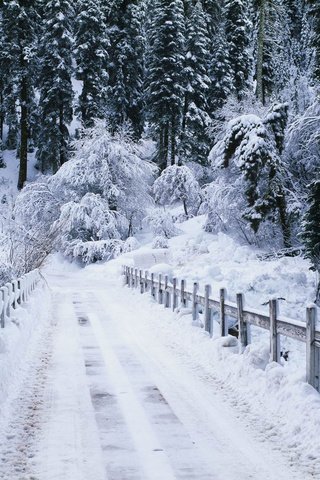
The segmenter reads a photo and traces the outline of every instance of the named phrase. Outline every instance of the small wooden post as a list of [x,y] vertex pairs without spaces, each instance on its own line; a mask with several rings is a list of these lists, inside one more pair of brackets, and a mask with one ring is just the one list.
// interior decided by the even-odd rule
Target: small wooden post
[[16,280],[13,280],[12,283],[12,293],[13,301],[12,305],[14,309],[17,309],[18,305],[17,301],[18,297],[18,285]]
[[320,355],[320,349],[316,346],[315,342],[316,324],[316,306],[311,306],[307,308],[306,315],[306,379],[308,383],[312,386],[318,391],[320,390],[320,384],[319,380],[320,372],[320,363],[319,359]]
[[138,268],[134,269],[134,287],[137,288],[138,286],[138,269],[136,269]]
[[237,304],[238,327],[239,329],[239,353],[243,353],[243,352],[245,348],[249,343],[250,342],[249,337],[250,333],[249,329],[250,327],[244,320],[243,309],[244,301],[243,294],[239,292],[236,296]]
[[161,280],[162,282],[162,276],[160,273],[158,276],[158,303],[161,304],[163,303],[163,294]]
[[140,293],[143,294],[144,292],[144,283],[142,274],[142,270],[139,270],[139,279],[140,289]]
[[168,287],[168,275],[165,275],[164,290],[165,299],[164,304],[165,308],[169,308],[170,306],[170,293]]
[[6,287],[3,287],[0,289],[1,293],[1,317],[0,315],[1,328],[5,328],[6,312],[6,307],[7,291]]
[[176,293],[177,285],[177,278],[173,278],[173,285],[172,302],[172,309],[174,312],[177,307],[177,291]]
[[280,338],[277,332],[277,325],[278,307],[278,303],[277,299],[271,299],[269,302],[270,329],[270,361],[280,362]]
[[19,293],[17,301],[20,306],[22,302],[22,281],[20,277],[17,281],[18,289]]
[[144,284],[146,285],[144,286],[145,292],[148,292],[148,271],[145,271]]
[[12,311],[13,295],[13,289],[12,284],[8,282],[5,286],[7,287],[8,293],[7,310],[7,317],[10,319]]
[[126,285],[130,286],[130,270],[128,266],[126,269]]
[[134,269],[132,266],[131,271],[131,288],[134,288]]
[[211,320],[212,316],[211,313],[211,309],[209,305],[209,300],[211,292],[211,286],[207,284],[206,286],[205,284],[205,290],[204,309],[205,331],[207,331],[210,335],[211,337],[212,333],[212,324]]
[[228,328],[226,320],[225,311],[225,303],[226,291],[223,287],[221,290],[220,288],[220,322],[221,336],[227,336],[228,334]]
[[192,301],[192,318],[193,322],[197,322],[198,320],[199,315],[198,312],[198,305],[197,296],[199,288],[199,286],[198,282],[194,282],[193,286]]
[[181,307],[186,307],[186,302],[187,304],[185,297],[185,292],[186,282],[183,278],[181,281],[180,298],[180,303]]
[[155,293],[154,278],[154,273],[151,273],[151,277],[150,281],[151,285],[150,288],[150,292],[152,297],[155,298]]

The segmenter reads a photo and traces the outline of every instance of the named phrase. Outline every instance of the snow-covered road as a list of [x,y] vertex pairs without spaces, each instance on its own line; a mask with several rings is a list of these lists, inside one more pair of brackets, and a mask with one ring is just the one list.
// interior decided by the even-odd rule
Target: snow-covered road
[[9,480],[169,480],[173,479],[242,480],[286,480],[320,478],[315,472],[309,474],[282,450],[276,434],[276,425],[270,425],[250,410],[250,405],[240,399],[213,374],[203,369],[187,350],[177,348],[148,319],[155,315],[155,310],[150,302],[122,287],[117,268],[105,268],[103,276],[96,276],[97,269],[72,270],[62,266],[45,275],[54,295],[54,315],[50,327],[43,332],[42,340],[34,351],[34,361],[17,397],[13,412],[1,440],[0,478]]

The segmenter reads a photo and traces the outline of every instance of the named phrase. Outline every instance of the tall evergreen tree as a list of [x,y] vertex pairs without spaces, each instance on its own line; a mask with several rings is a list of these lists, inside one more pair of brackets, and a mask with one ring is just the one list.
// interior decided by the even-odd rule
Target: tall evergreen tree
[[39,80],[40,86],[40,100],[39,104],[41,121],[42,126],[38,141],[38,150],[37,154],[38,166],[42,172],[56,172],[61,165],[68,159],[68,148],[69,134],[67,125],[72,121],[73,111],[72,105],[73,97],[73,92],[71,79],[72,67],[72,30],[71,21],[75,14],[70,0],[48,0],[44,6],[44,17],[43,34],[40,49],[40,59],[41,63]]
[[228,53],[232,74],[233,86],[240,101],[248,87],[248,80],[252,64],[252,59],[249,52],[250,32],[250,23],[248,13],[248,4],[242,0],[226,0],[224,13],[225,17],[225,23],[226,39],[228,47]]
[[10,90],[10,94],[7,93],[7,101],[10,105],[8,111],[11,116],[10,122],[12,127],[16,121],[16,106],[19,105],[20,114],[19,133],[19,140],[20,146],[19,155],[20,163],[18,183],[18,188],[21,189],[27,178],[27,168],[29,125],[30,119],[30,107],[33,101],[34,95],[34,81],[36,65],[36,56],[38,15],[36,10],[37,4],[37,0],[4,0],[2,12],[3,30],[3,48],[6,58],[8,77],[8,81],[7,85]]
[[[308,204],[307,210],[304,217],[303,227],[303,231],[301,235],[303,241],[306,249],[305,254],[310,260],[314,269],[320,273],[320,227],[319,229],[320,221],[320,211],[319,207],[320,203],[320,180],[316,179],[309,185]],[[320,281],[317,288],[316,301],[320,307]]]
[[177,145],[180,134],[185,87],[184,68],[184,45],[185,35],[184,12],[182,0],[156,0],[149,30],[149,53],[147,77],[148,99],[148,117],[154,126],[157,134],[158,150],[158,162],[161,169],[165,168],[169,162],[173,165],[176,161]]
[[108,67],[108,55],[107,51],[109,44],[104,14],[99,0],[78,0],[75,31],[76,54],[77,70],[77,78],[83,81],[82,91],[79,97],[79,108],[82,122],[85,127],[91,127],[95,118],[104,118],[106,114],[107,91],[108,77],[107,69]]
[[191,8],[186,24],[186,50],[185,67],[184,71],[186,86],[184,100],[184,106],[182,122],[182,139],[180,149],[180,162],[183,154],[184,159],[196,161],[200,163],[205,163],[209,152],[209,140],[207,136],[207,129],[210,123],[210,117],[208,113],[208,96],[211,83],[208,75],[209,55],[209,50],[210,42],[205,13],[199,0],[195,6]]
[[109,81],[108,95],[109,101],[109,118],[111,126],[116,128],[129,120],[138,139],[141,135],[144,123],[144,84],[145,62],[145,34],[144,30],[145,18],[145,2],[137,0],[114,0],[113,2],[102,0],[104,2],[107,19],[107,27],[110,40],[109,55],[109,69],[108,67]]

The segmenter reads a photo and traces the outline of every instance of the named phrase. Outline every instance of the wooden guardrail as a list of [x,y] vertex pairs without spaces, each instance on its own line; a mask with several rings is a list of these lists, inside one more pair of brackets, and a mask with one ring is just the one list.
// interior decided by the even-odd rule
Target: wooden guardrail
[[2,287],[0,289],[0,322],[1,328],[5,328],[6,322],[10,320],[15,310],[20,306],[27,302],[31,294],[36,287],[41,277],[38,269],[36,269],[11,282],[7,283]]
[[[241,292],[236,295],[236,304],[226,300],[226,289],[220,289],[219,299],[211,297],[211,285],[205,285],[204,295],[199,295],[199,284],[194,281],[192,291],[186,290],[186,280],[182,279],[178,286],[178,279],[174,277],[170,283],[167,275],[157,275],[143,271],[133,267],[123,266],[123,274],[125,278],[125,284],[132,288],[140,288],[141,293],[150,291],[151,296],[166,308],[171,308],[175,310],[178,306],[187,307],[190,303],[192,310],[193,326],[203,326],[212,336],[212,312],[219,312],[221,336],[226,336],[228,332],[228,318],[235,319],[238,325],[239,337],[239,353],[243,352],[245,348],[250,342],[250,325],[262,328],[270,332],[270,361],[280,362],[281,351],[280,344],[280,337],[284,336],[306,343],[306,376],[307,382],[320,392],[320,332],[316,327],[316,315],[317,309],[314,304],[306,308],[306,322],[294,320],[279,315],[278,300],[272,297],[269,302],[269,315],[258,310],[244,308],[244,296]],[[199,312],[201,308],[204,318],[204,325],[199,321]]]

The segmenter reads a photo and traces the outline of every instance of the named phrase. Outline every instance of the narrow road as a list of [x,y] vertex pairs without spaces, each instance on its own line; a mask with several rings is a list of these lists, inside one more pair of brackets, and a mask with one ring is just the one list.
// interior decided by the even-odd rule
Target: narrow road
[[[165,342],[153,323],[147,328],[148,315],[153,316],[156,307],[142,297],[137,297],[121,285],[117,271],[111,268],[103,277],[96,277],[97,268],[68,272],[62,267],[46,276],[54,297],[54,314],[51,337],[46,336],[46,350],[39,353],[38,366],[30,375],[17,401],[18,417],[8,425],[6,436],[8,444],[2,455],[0,478],[14,480],[171,480],[176,479],[205,480],[286,480],[320,478],[315,475],[298,472],[296,466],[290,466],[290,459],[283,455],[270,430],[275,427],[265,425],[216,378],[201,368],[188,352],[175,347],[175,343]],[[19,469],[15,452],[23,443],[23,450],[19,456]],[[38,403],[32,408],[36,397]]]

